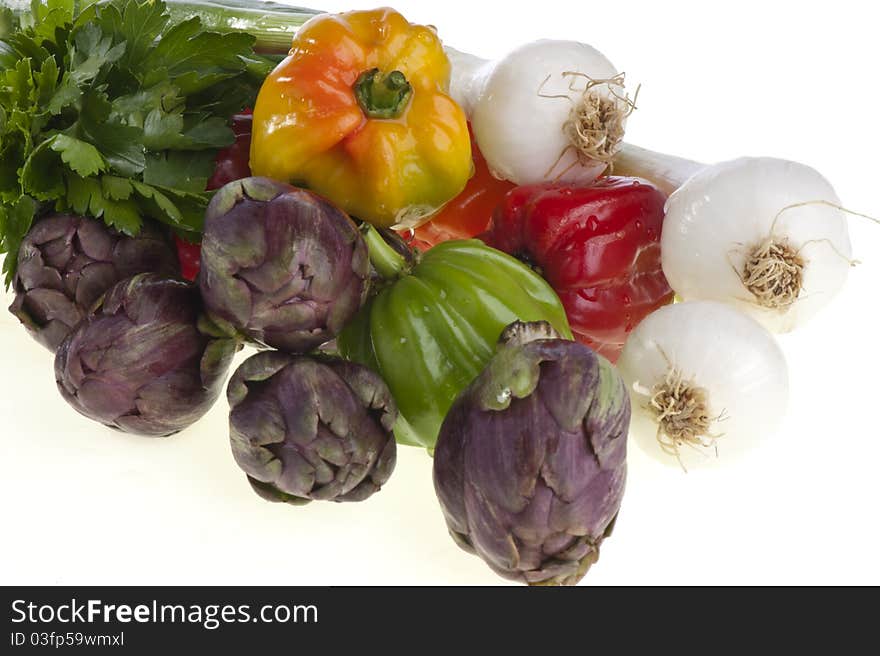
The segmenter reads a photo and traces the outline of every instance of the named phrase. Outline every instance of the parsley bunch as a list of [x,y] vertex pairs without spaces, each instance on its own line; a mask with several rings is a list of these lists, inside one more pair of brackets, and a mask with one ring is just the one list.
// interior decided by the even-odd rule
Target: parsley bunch
[[8,8],[0,9],[0,252],[10,253],[3,266],[8,286],[14,272],[17,250],[35,217],[45,208],[94,216],[126,234],[137,234],[145,216],[163,221],[184,237],[199,234],[208,197],[205,188],[218,150],[235,140],[228,123],[230,116],[251,103],[272,64],[253,53],[254,37],[243,33],[219,33],[206,30],[197,16],[174,23],[163,0],[32,0],[30,13],[15,14]]

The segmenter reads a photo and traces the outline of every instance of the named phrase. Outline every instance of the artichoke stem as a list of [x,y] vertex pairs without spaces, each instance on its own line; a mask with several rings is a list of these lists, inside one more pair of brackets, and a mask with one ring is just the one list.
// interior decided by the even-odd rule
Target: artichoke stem
[[507,346],[521,346],[536,340],[557,339],[563,339],[562,335],[547,321],[541,321],[529,322],[515,321],[506,327],[502,333],[499,340],[499,344]]
[[392,248],[375,228],[367,223],[363,223],[362,228],[363,235],[368,248],[370,262],[381,277],[387,279],[393,279],[405,273],[409,268],[409,264],[406,259]]

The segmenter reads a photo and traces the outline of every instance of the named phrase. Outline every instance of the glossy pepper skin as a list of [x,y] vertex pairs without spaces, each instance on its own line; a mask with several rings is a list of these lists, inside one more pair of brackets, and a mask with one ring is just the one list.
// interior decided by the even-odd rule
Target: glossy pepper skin
[[417,225],[429,214],[462,191],[473,169],[465,112],[447,95],[451,67],[433,28],[409,24],[403,16],[390,9],[318,15],[296,32],[290,53],[264,81],[254,109],[250,166],[253,174],[302,185],[336,203],[349,214],[380,227]]
[[461,193],[451,200],[427,222],[416,228],[412,234],[411,245],[425,250],[439,243],[452,239],[467,239],[483,233],[489,226],[494,209],[501,203],[505,195],[515,187],[514,183],[496,178],[491,174],[484,158],[472,137],[471,142],[474,166],[474,173]]
[[665,195],[648,182],[632,178],[607,177],[586,188],[547,184],[518,187],[509,193],[495,211],[490,229],[480,236],[487,244],[518,257],[538,270],[559,295],[576,339],[593,348],[612,362],[616,361],[628,334],[650,312],[672,301],[673,293],[662,273],[659,242],[664,214]]
[[386,280],[385,286],[343,330],[336,341],[341,354],[378,372],[387,384],[398,406],[399,416],[394,430],[399,443],[433,448],[442,421],[455,398],[486,365],[505,326],[518,319],[526,321],[548,320],[563,336],[572,337],[563,309],[556,295],[546,282],[519,261],[476,240],[454,240],[445,242],[424,253],[417,263],[407,263],[386,244],[375,230],[369,230],[366,237],[373,265]]

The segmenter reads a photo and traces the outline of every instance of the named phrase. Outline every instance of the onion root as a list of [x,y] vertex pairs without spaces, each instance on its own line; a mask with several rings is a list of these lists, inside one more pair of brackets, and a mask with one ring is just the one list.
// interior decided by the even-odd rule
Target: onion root
[[675,368],[670,368],[665,378],[653,387],[648,405],[658,426],[657,435],[658,443],[664,452],[677,458],[684,469],[680,454],[681,446],[689,446],[698,450],[713,447],[720,436],[709,433],[713,421],[719,418],[710,416],[707,391],[690,381],[685,381],[681,371]]

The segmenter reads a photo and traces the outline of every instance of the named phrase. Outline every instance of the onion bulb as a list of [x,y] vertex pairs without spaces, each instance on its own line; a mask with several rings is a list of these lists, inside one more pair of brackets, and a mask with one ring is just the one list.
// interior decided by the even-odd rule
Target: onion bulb
[[553,181],[588,185],[605,171],[622,142],[627,118],[634,108],[634,100],[629,98],[624,87],[624,77],[605,56],[589,45],[574,41],[540,40],[521,46],[497,61],[490,62],[447,48],[452,67],[451,95],[463,107],[471,122],[475,139],[494,176],[522,185]]
[[779,333],[788,332],[801,325],[831,301],[844,284],[852,264],[847,219],[836,194],[829,182],[812,168],[795,162],[771,158],[742,158],[706,167],[694,163],[625,146],[615,164],[615,172],[644,177],[673,193],[668,200],[661,241],[662,268],[670,285],[682,300],[716,300],[729,303],[762,323],[768,330]]
[[693,301],[664,306],[645,318],[628,338],[618,362],[618,367],[630,392],[632,410],[631,437],[640,448],[660,461],[688,469],[696,465],[734,460],[775,431],[784,415],[788,393],[788,375],[784,357],[774,338],[759,323],[726,304],[712,301]]

